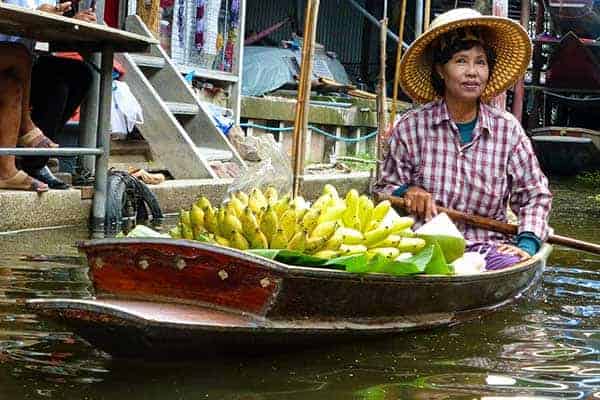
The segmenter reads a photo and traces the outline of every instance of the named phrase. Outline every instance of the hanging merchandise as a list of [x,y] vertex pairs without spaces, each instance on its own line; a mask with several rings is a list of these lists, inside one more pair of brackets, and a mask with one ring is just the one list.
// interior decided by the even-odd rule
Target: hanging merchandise
[[223,70],[227,71],[231,71],[233,66],[234,51],[236,43],[238,39],[239,17],[240,0],[232,0],[231,7],[229,15],[229,21],[228,38],[227,43],[225,48],[224,59],[224,63]]
[[205,43],[205,20],[206,12],[207,0],[197,0],[196,7],[196,22],[195,43],[195,47],[197,51],[202,51]]
[[182,49],[185,45],[185,10],[186,6],[185,4],[185,0],[177,0],[177,29],[179,45]]

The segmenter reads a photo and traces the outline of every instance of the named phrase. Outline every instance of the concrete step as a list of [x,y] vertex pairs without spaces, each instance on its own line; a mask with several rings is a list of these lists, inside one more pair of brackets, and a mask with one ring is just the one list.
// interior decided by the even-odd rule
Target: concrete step
[[145,140],[127,140],[111,140],[110,155],[142,155],[150,159],[151,155],[150,147]]
[[233,159],[233,152],[227,150],[223,150],[204,147],[199,146],[197,148],[203,157],[208,161],[229,161]]
[[165,102],[169,110],[175,115],[185,115],[190,116],[197,115],[200,110],[198,105],[190,103],[172,102]]
[[161,69],[166,66],[166,61],[164,58],[156,56],[141,54],[137,54],[131,53],[130,56],[139,67],[149,68],[156,69]]

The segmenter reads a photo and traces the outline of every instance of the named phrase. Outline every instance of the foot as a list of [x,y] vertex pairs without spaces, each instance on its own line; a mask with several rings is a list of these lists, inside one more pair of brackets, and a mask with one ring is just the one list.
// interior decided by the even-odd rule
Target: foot
[[47,184],[51,189],[65,190],[70,188],[70,185],[55,177],[47,166],[46,166],[30,174],[34,178],[42,182]]
[[42,148],[56,148],[60,146],[55,143],[46,136],[44,134],[38,127],[34,127],[34,128],[19,137],[18,142],[19,147]]
[[28,175],[24,171],[18,170],[16,174],[11,177],[4,179],[0,179],[0,189],[13,190],[21,190],[37,192],[39,193],[48,191],[48,185]]

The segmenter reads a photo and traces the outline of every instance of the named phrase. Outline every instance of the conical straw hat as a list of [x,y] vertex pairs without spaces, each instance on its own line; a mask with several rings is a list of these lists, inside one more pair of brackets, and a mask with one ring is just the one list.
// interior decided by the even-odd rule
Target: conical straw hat
[[425,103],[440,98],[431,83],[432,53],[431,44],[439,37],[451,31],[464,27],[481,28],[486,44],[494,50],[496,57],[495,65],[482,95],[482,100],[487,101],[501,93],[514,84],[525,72],[530,61],[532,49],[531,42],[525,30],[516,22],[507,18],[491,16],[484,16],[475,10],[460,8],[443,13],[433,20],[428,30],[416,39],[410,46],[402,57],[400,67],[400,84],[405,93],[418,103]]

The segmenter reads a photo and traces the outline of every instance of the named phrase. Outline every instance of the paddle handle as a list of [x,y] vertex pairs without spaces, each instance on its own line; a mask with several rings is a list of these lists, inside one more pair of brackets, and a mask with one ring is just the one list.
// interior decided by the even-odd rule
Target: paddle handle
[[[472,226],[492,231],[515,236],[518,232],[518,225],[511,224],[480,216],[468,214],[455,210],[442,207],[436,206],[438,212],[444,212],[453,220],[463,222]],[[569,237],[557,235],[550,235],[547,240],[548,243],[562,245],[567,247],[585,251],[596,254],[600,254],[600,245],[575,239]],[[406,204],[403,198],[385,194],[379,194],[379,201],[388,200],[391,204],[402,208],[406,208]]]

